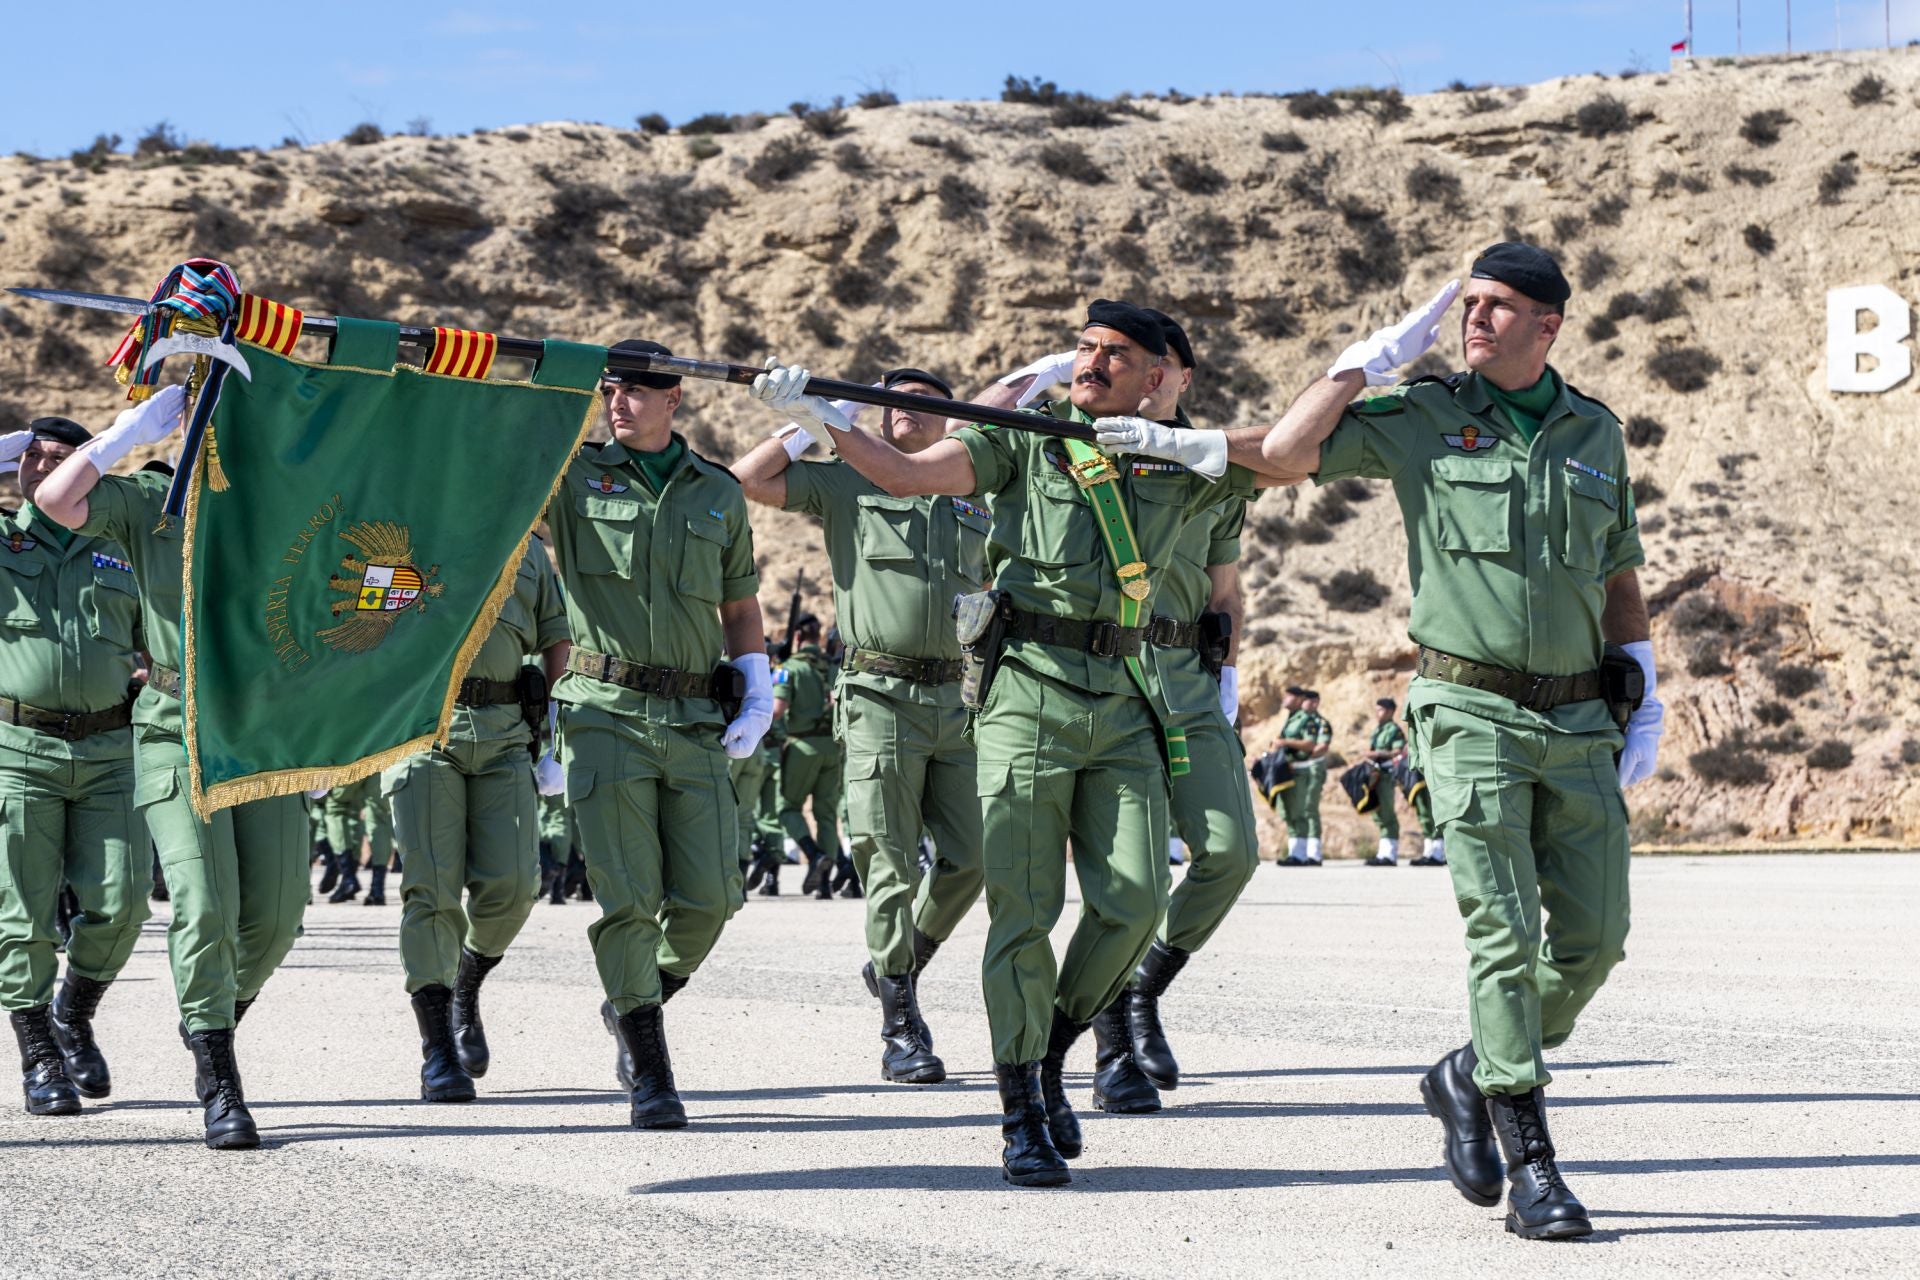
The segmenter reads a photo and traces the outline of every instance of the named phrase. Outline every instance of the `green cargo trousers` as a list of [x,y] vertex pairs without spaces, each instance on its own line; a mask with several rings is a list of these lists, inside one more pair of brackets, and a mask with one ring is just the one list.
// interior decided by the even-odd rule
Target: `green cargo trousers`
[[358,867],[364,836],[369,848],[369,866],[386,866],[390,864],[394,846],[394,825],[390,807],[381,790],[381,779],[373,777],[341,787],[333,788],[323,800],[328,841],[337,853],[345,854]]
[[151,726],[136,726],[134,801],[157,848],[171,902],[168,947],[180,1014],[190,1032],[233,1028],[235,1001],[254,999],[297,939],[309,893],[308,819],[305,796],[273,797],[217,811],[210,822],[200,822],[191,808],[186,754],[179,735]]
[[[848,830],[852,859],[867,900],[866,940],[877,974],[897,977],[912,973],[915,929],[935,941],[945,941],[980,896],[985,879],[981,861],[981,810],[975,749],[967,737],[967,712],[959,707],[942,708],[898,699],[864,685],[842,684],[838,707],[846,756]],[[930,875],[918,877],[918,842],[923,829],[932,833],[938,854]]]
[[[780,822],[784,834],[797,842],[812,835],[825,853],[832,857],[840,852],[839,815],[843,797],[844,767],[840,745],[826,734],[788,739],[779,764]],[[814,831],[810,833],[802,807],[811,798]]]
[[1319,838],[1321,834],[1320,804],[1327,773],[1327,764],[1324,756],[1315,761],[1294,763],[1294,785],[1281,794],[1288,836],[1295,838]]
[[[1118,996],[1153,940],[1169,896],[1169,797],[1161,731],[1144,697],[1091,693],[1034,673],[1012,660],[1004,661],[974,726],[989,926],[982,976],[996,1063],[1036,1062],[1046,1051],[1055,1007],[1074,1022],[1087,1023]],[[1049,936],[1064,907],[1068,842],[1083,903],[1076,929],[1057,968]]]
[[564,795],[537,797],[538,812],[538,838],[548,842],[553,859],[563,865],[568,861],[574,845],[572,816],[566,806]]
[[[0,836],[5,842],[4,859],[0,859],[0,1008],[10,1011],[46,1006],[53,998],[58,974],[56,912],[62,882],[71,885],[80,905],[67,946],[69,971],[97,981],[112,982],[127,961],[148,915],[149,847],[132,809],[134,783],[130,731],[124,728],[85,740],[90,749],[113,737],[120,739],[122,755],[95,751],[93,759],[73,759],[64,742],[48,737],[48,755],[0,744]],[[9,733],[23,735],[33,731],[13,728]]]
[[764,751],[756,750],[751,756],[730,761],[730,773],[736,800],[735,810],[740,833],[736,853],[738,860],[745,861],[749,858],[749,848],[758,831],[757,812],[760,795],[773,769]]
[[459,734],[442,747],[411,757],[385,772],[382,783],[398,835],[407,851],[399,941],[409,994],[431,985],[453,986],[463,946],[484,957],[501,957],[531,914],[538,888],[538,812],[525,728],[516,734],[482,739]]
[[741,905],[737,804],[717,725],[680,728],[582,706],[561,704],[560,724],[567,802],[574,815],[576,838],[601,915],[588,931],[604,989],[619,1015],[661,1000],[660,972],[689,977],[711,951],[727,921]]
[[1541,1052],[1566,1042],[1577,1019],[1623,956],[1629,921],[1627,815],[1613,757],[1622,740],[1618,732],[1574,734],[1524,729],[1444,705],[1410,711],[1420,764],[1432,792],[1434,816],[1444,838],[1458,907],[1466,923],[1472,1039],[1479,1061],[1474,1081],[1487,1094],[1521,1093],[1550,1082]]
[[1185,876],[1173,892],[1158,936],[1167,946],[1187,952],[1201,949],[1219,926],[1259,867],[1258,835],[1243,745],[1223,714],[1185,722],[1191,771],[1171,780],[1170,814],[1173,830],[1187,846],[1189,858]]

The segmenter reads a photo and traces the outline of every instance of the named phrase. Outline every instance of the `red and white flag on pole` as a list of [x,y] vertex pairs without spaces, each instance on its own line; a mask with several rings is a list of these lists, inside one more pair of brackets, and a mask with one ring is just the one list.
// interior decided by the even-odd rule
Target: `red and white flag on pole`
[[1674,43],[1670,47],[1670,51],[1676,53],[1680,53],[1688,51],[1688,40],[1684,39]]

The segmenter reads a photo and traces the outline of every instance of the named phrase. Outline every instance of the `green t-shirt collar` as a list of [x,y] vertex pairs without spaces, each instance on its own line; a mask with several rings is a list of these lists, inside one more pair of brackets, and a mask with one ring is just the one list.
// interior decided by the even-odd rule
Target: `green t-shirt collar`
[[1492,400],[1501,407],[1508,419],[1529,444],[1539,434],[1561,392],[1558,375],[1549,367],[1532,387],[1518,391],[1506,391],[1485,378],[1480,379]]
[[70,546],[75,535],[73,530],[49,518],[30,503],[23,503],[20,513],[20,524],[23,529],[30,525],[34,526],[37,533],[51,539],[62,551]]

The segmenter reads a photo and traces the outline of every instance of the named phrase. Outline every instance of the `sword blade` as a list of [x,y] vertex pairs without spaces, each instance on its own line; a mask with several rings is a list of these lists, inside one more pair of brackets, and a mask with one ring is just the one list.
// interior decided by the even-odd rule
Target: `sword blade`
[[99,310],[136,315],[144,314],[150,305],[141,299],[76,291],[16,287],[6,290],[10,293],[35,300]]

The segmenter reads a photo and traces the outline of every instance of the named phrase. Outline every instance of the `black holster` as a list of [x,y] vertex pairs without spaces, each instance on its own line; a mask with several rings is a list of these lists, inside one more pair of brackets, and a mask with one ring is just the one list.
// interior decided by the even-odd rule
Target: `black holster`
[[730,662],[722,662],[715,667],[710,678],[709,696],[719,703],[729,725],[740,715],[746,693],[746,675]]
[[1634,712],[1642,705],[1646,695],[1645,673],[1638,662],[1619,645],[1606,644],[1600,668],[1602,696],[1617,727],[1624,732]]
[[953,608],[956,631],[962,654],[961,700],[970,711],[977,712],[983,709],[999,664],[1012,611],[1009,597],[998,589],[956,596]]
[[531,732],[530,750],[537,761],[541,753],[549,700],[549,686],[544,670],[536,666],[522,665],[516,675],[514,682],[517,699],[524,720]]
[[1222,612],[1203,612],[1198,620],[1199,633],[1198,652],[1203,667],[1218,681],[1230,652],[1232,637],[1232,620],[1229,614]]

